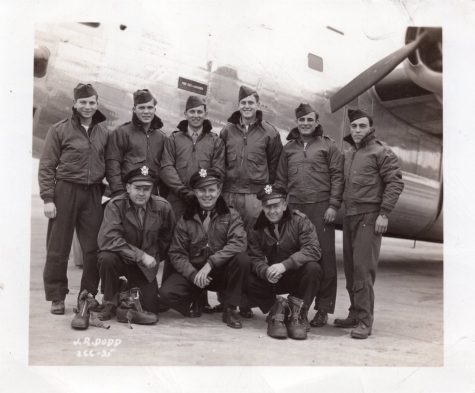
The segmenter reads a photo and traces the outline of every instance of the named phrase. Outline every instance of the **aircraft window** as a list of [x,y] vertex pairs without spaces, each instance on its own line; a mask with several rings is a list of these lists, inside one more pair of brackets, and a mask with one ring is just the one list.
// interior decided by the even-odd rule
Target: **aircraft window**
[[81,24],[85,25],[89,27],[96,28],[100,26],[100,23],[92,22],[78,22]]
[[320,57],[311,53],[308,53],[308,67],[314,70],[321,72],[323,72],[323,58]]

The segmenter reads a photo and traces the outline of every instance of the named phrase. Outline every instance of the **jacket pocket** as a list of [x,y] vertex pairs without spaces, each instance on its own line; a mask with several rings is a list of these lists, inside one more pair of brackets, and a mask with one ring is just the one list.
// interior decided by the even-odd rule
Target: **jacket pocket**
[[252,153],[248,153],[247,157],[248,171],[249,176],[252,182],[256,182],[258,183],[267,181],[268,176],[267,163],[266,159],[260,154]]

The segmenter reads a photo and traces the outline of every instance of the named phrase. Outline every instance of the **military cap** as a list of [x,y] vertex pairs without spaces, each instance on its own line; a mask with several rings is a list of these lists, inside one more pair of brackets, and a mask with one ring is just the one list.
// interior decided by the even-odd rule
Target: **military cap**
[[275,186],[268,184],[262,189],[257,193],[257,198],[263,202],[261,203],[265,203],[271,200],[280,199],[284,199],[287,197],[287,193],[285,189],[281,187]]
[[190,95],[187,100],[186,102],[185,111],[188,111],[189,109],[198,107],[203,105],[205,108],[206,111],[206,104],[203,98],[194,95]]
[[130,184],[137,181],[147,181],[153,183],[155,183],[156,179],[156,173],[151,169],[144,165],[144,166],[134,169],[128,172],[124,177],[123,181]]
[[319,117],[318,113],[308,104],[304,103],[301,103],[295,110],[295,114],[297,119],[308,114],[313,112],[314,113],[316,114],[316,119],[320,118]]
[[193,189],[201,188],[207,186],[218,183],[222,183],[223,179],[221,173],[217,170],[213,168],[205,169],[202,168],[196,172],[191,176],[190,181],[190,187]]
[[89,97],[94,96],[98,97],[98,94],[94,87],[90,84],[86,84],[80,83],[74,88],[73,95],[74,93],[74,99],[77,100],[81,98],[85,98]]
[[369,119],[370,125],[372,124],[372,120],[371,116],[362,110],[358,109],[350,109],[349,107],[348,112],[348,118],[350,122],[350,123],[360,118],[364,118],[365,117]]
[[247,97],[251,95],[255,95],[258,97],[257,91],[249,87],[242,85],[239,90],[239,97],[238,101],[241,101],[242,99]]
[[157,101],[155,98],[148,89],[140,89],[133,93],[134,106],[148,102],[152,100],[153,100],[155,105]]

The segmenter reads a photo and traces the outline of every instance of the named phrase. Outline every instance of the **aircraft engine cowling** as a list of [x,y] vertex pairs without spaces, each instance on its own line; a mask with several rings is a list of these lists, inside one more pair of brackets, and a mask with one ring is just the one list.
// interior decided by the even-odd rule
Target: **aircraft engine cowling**
[[442,44],[442,28],[428,27],[408,27],[405,39],[406,44],[410,43],[425,32],[426,36],[420,43],[415,51],[410,54],[404,64],[407,75],[411,78],[413,82],[425,89],[433,92],[441,102],[443,89],[442,84],[443,59]]

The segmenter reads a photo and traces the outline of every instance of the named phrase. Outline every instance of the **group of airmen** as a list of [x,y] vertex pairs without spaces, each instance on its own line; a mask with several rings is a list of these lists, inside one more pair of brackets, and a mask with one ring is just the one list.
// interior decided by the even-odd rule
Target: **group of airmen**
[[[371,334],[374,316],[374,284],[382,236],[387,229],[389,215],[404,187],[398,159],[387,145],[376,139],[371,116],[358,108],[348,110],[350,129],[345,139],[351,147],[343,154],[333,139],[324,134],[317,111],[305,102],[295,109],[296,127],[291,130],[283,147],[278,130],[263,119],[257,91],[242,85],[237,96],[238,107],[218,136],[207,117],[206,102],[200,96],[190,95],[185,103],[184,118],[168,137],[162,130],[163,122],[156,114],[157,101],[148,89],[134,92],[132,119],[111,132],[105,126],[105,117],[98,109],[98,94],[93,85],[80,83],[74,90],[72,115],[49,128],[39,166],[40,193],[48,221],[46,262],[43,275],[46,300],[51,302],[51,314],[64,314],[68,290],[67,267],[74,231],[83,250],[83,269],[77,304],[71,326],[76,329],[87,329],[92,314],[103,322],[115,317],[121,322],[150,324],[158,322],[158,314],[171,308],[188,317],[200,317],[202,312],[222,312],[222,322],[232,328],[242,328],[242,318],[253,318],[252,308],[259,307],[267,317],[267,334],[275,338],[305,339],[311,326],[320,327],[328,323],[328,314],[334,314],[337,285],[334,224],[339,209],[344,201],[343,226],[344,268],[350,303],[348,316],[333,320],[336,327],[351,328],[350,337],[364,339]],[[219,304],[211,308],[207,296],[207,290],[217,291]],[[100,203],[107,183],[111,198],[105,206]],[[160,288],[156,280],[160,261],[165,263]],[[313,320],[308,321],[308,311],[315,300]],[[95,298],[100,289],[103,295],[101,305]]]

